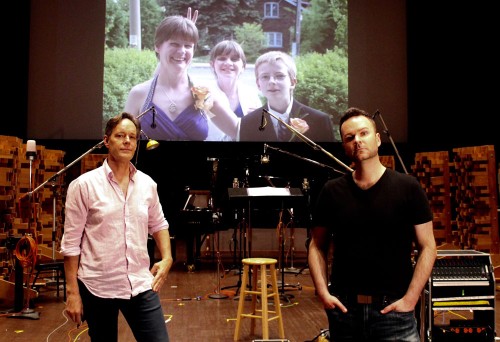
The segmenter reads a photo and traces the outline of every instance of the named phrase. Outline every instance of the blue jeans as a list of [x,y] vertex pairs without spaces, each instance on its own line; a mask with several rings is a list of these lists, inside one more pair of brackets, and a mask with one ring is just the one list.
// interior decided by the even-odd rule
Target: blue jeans
[[169,338],[161,305],[160,299],[158,294],[151,290],[142,293],[130,299],[114,299],[102,298],[92,295],[83,283],[78,280],[80,294],[82,299],[84,311],[84,318],[87,322],[89,329],[89,335],[92,342],[109,342],[118,341],[118,321],[119,311],[121,311],[131,329],[136,340],[140,342],[169,342]]
[[396,300],[381,301],[368,304],[360,304],[355,300],[339,297],[339,298],[349,311],[346,313],[341,312],[338,308],[326,310],[329,323],[329,329],[331,341],[336,342],[360,342],[365,341],[369,342],[382,341],[415,342],[420,342],[420,340],[414,311],[408,312],[397,312],[393,311],[386,314],[381,314],[379,310]]

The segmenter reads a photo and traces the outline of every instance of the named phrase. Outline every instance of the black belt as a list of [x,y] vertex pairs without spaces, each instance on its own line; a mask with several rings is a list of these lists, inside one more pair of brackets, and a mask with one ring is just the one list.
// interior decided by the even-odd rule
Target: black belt
[[337,295],[333,294],[342,302],[362,304],[377,304],[386,306],[393,302],[397,300],[397,299],[391,296],[385,295],[367,295],[359,294]]

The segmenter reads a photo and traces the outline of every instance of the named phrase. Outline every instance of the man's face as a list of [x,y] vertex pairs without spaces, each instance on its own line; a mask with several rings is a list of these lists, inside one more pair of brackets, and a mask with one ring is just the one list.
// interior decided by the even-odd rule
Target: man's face
[[373,124],[369,119],[363,116],[355,116],[344,122],[341,129],[342,141],[346,155],[353,161],[362,161],[378,155],[378,147],[380,146],[381,142],[379,133],[377,133]]
[[105,144],[109,151],[108,152],[110,156],[114,159],[118,161],[129,161],[133,158],[137,145],[137,128],[131,120],[127,119],[123,119],[113,130],[110,136],[105,136],[104,139]]

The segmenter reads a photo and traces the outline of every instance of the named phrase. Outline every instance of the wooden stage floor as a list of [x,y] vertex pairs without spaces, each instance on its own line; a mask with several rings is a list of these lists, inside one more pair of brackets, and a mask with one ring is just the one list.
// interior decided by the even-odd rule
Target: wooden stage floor
[[[177,246],[177,257],[166,284],[161,291],[161,298],[171,342],[190,342],[195,341],[218,342],[232,342],[238,304],[237,297],[237,287],[241,278],[237,269],[232,264],[232,258],[225,256],[220,264],[212,255],[202,256],[200,263],[194,272],[188,272],[185,263],[185,255],[182,244]],[[0,317],[0,341],[16,342],[21,341],[31,342],[44,341],[48,342],[73,341],[85,342],[90,341],[85,324],[79,328],[64,315],[65,306],[62,297],[57,298],[54,291],[48,288],[41,288],[38,297],[32,300],[34,310],[38,313],[39,319],[12,318],[9,308],[0,308],[4,312]],[[285,295],[292,296],[280,302],[284,324],[285,336],[290,342],[303,342],[312,341],[324,329],[328,328],[326,316],[312,286],[312,282],[307,267],[299,274],[305,263],[305,258],[297,258],[295,262],[293,272],[285,273]],[[250,341],[262,339],[259,321],[256,326],[255,335],[250,335],[250,320],[243,319],[240,341]],[[119,342],[129,342],[134,341],[132,334],[122,316],[120,315]],[[270,339],[278,339],[277,323],[273,320],[270,324]],[[210,298],[214,294],[224,294],[226,298]],[[497,330],[499,326],[499,318],[495,317]],[[282,274],[278,273],[278,278],[281,284]],[[496,301],[498,307],[499,298],[497,290]],[[286,267],[291,266],[285,262]]]

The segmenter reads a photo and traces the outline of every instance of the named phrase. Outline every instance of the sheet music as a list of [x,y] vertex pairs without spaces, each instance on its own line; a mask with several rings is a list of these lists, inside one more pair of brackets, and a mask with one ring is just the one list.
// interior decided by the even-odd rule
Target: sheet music
[[266,187],[257,187],[247,188],[247,192],[248,196],[289,196],[291,195],[290,190],[289,188],[284,188],[272,187],[268,186]]

